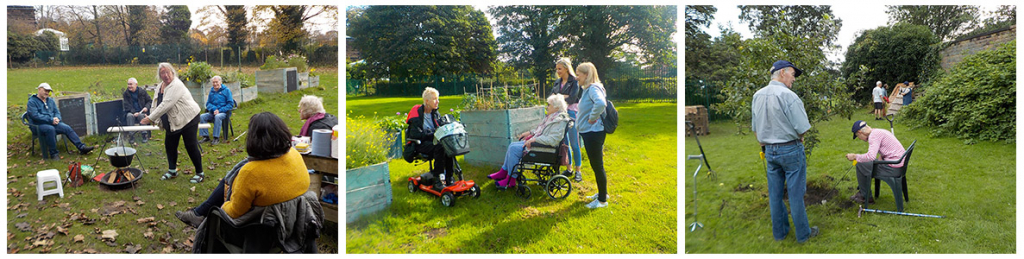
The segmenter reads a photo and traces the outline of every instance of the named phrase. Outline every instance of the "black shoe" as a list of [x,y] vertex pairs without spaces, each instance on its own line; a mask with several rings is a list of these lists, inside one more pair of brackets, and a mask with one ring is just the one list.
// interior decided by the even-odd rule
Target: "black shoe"
[[207,136],[203,136],[201,140],[200,139],[199,143],[204,143],[210,141],[210,138]]
[[141,141],[143,143],[147,143],[148,141],[148,137],[143,137]]
[[92,151],[95,148],[91,146],[86,146],[84,147],[79,149],[81,155],[85,155]]
[[815,237],[819,235],[820,233],[820,231],[818,227],[816,226],[810,228],[810,234],[807,240],[798,243],[802,243],[810,240],[810,239]]
[[211,143],[211,145],[216,145],[220,143],[219,138],[215,137],[214,137]]
[[183,222],[197,229],[201,223],[205,220],[205,217],[196,215],[195,211],[191,209],[186,211],[177,211],[175,214],[176,217]]

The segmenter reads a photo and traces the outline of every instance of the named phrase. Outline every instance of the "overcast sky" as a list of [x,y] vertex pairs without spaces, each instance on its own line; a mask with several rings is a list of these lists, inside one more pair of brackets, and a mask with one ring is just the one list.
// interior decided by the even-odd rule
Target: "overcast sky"
[[[855,40],[855,36],[857,32],[869,29],[873,29],[887,24],[889,17],[885,12],[886,8],[885,5],[877,4],[870,5],[857,2],[848,2],[843,4],[834,4],[831,9],[834,14],[842,20],[842,26],[838,36],[837,43],[841,46],[840,50],[829,55],[829,59],[837,62],[841,62],[845,55],[846,49]],[[736,5],[716,5],[717,11],[714,16],[713,24],[705,30],[712,38],[720,36],[720,31],[719,26],[725,27],[729,27],[729,25],[745,39],[751,38],[752,36],[747,23],[744,23],[739,20],[740,10]],[[999,6],[986,6],[982,5],[981,10],[983,15],[989,11],[995,11]]]

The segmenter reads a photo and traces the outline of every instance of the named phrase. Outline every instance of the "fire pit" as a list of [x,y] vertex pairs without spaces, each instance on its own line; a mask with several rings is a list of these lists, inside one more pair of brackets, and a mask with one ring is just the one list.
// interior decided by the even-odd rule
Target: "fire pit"
[[130,187],[142,177],[142,170],[129,167],[137,151],[132,148],[121,146],[107,149],[103,152],[110,158],[111,165],[118,168],[101,177],[100,184],[104,185],[111,189],[118,189]]

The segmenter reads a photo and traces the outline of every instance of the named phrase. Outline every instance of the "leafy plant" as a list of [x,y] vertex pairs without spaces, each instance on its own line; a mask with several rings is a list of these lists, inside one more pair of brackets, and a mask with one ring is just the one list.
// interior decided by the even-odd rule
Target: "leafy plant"
[[534,93],[533,87],[527,86],[516,86],[514,87],[495,87],[488,90],[478,90],[476,94],[467,94],[460,106],[460,112],[463,110],[469,111],[480,110],[496,110],[511,109],[531,107],[544,104],[543,100]]
[[213,71],[211,66],[206,62],[195,62],[194,57],[190,57],[189,61],[187,65],[187,71],[179,73],[179,77],[182,81],[186,81],[201,84],[206,81],[213,77]]
[[1010,41],[995,49],[985,50],[967,57],[946,73],[938,75],[931,86],[926,87],[918,87],[926,92],[910,105],[903,106],[903,113],[908,122],[915,126],[931,128],[934,134],[953,136],[964,140],[969,144],[979,140],[1004,140],[1011,143],[1015,141],[1016,127],[1015,113],[1016,105],[1016,73],[1015,41]]
[[381,128],[388,132],[400,132],[404,131],[407,127],[405,120],[407,113],[405,116],[400,112],[396,112],[396,115],[386,116],[378,120],[377,125]]
[[346,168],[356,168],[381,163],[387,161],[388,147],[388,143],[395,141],[387,136],[384,131],[380,130],[379,126],[361,116],[354,118],[346,116],[347,133],[346,136]]
[[222,77],[225,83],[239,82],[241,88],[245,88],[253,86],[255,81],[254,75],[247,74],[240,71],[234,71],[236,72],[231,72]]
[[307,71],[308,67],[308,62],[306,58],[299,55],[292,54],[286,57],[279,57],[275,55],[269,55],[266,59],[264,65],[260,66],[260,70],[269,70],[281,68],[292,67],[296,67],[298,72],[303,72]]

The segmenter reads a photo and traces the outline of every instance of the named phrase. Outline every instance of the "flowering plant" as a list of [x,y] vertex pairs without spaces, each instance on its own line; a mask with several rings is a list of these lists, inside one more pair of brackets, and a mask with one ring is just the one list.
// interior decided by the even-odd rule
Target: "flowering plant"
[[388,153],[388,144],[394,141],[375,125],[370,121],[361,116],[354,118],[346,116],[346,167],[351,169],[386,162]]
[[404,131],[407,127],[405,120],[406,115],[404,115],[400,112],[396,112],[396,114],[391,116],[386,116],[378,120],[378,126],[388,132],[400,132]]
[[213,75],[212,67],[206,62],[195,62],[194,57],[190,57],[189,61],[187,65],[187,71],[178,74],[179,79],[185,82],[192,82],[200,84],[210,79]]

